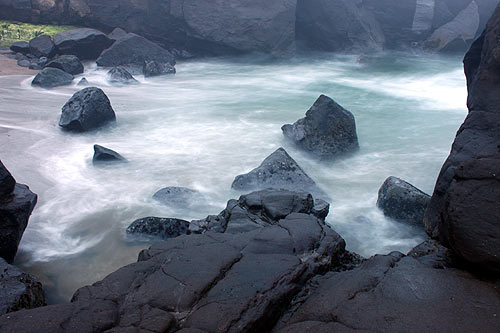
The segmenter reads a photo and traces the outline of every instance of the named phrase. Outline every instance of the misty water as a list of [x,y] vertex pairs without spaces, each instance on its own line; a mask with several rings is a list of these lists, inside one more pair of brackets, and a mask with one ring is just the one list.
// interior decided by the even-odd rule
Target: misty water
[[[15,263],[41,279],[51,302],[67,301],[78,287],[95,282],[123,265],[134,262],[139,251],[149,245],[126,238],[125,229],[135,219],[147,216],[175,217],[189,220],[219,213],[227,201],[242,194],[230,189],[235,176],[257,167],[265,157],[282,145],[332,199],[328,223],[347,240],[348,249],[365,256],[396,250],[406,252],[425,238],[424,232],[387,219],[376,207],[377,191],[387,176],[393,175],[404,179],[431,194],[440,168],[448,154],[456,131],[466,115],[466,94],[465,79],[460,59],[398,54],[374,58],[338,57],[293,60],[284,62],[250,61],[246,59],[213,59],[178,63],[176,75],[145,79],[139,75],[140,85],[116,87],[106,84],[105,71],[88,64],[85,75],[91,85],[101,87],[108,96],[117,115],[117,124],[89,133],[79,134],[62,132],[58,125],[62,104],[81,87],[74,86],[45,90],[30,87],[31,78],[18,76],[0,77],[0,158],[19,182],[28,184],[40,197],[22,240]],[[321,162],[295,148],[283,138],[280,127],[301,118],[320,94],[327,94],[355,115],[361,151],[352,156],[332,162]],[[156,191],[165,186],[184,186],[202,191],[207,203],[191,209],[163,206],[150,198]],[[128,159],[130,163],[96,168],[91,162],[95,143],[114,149]]]

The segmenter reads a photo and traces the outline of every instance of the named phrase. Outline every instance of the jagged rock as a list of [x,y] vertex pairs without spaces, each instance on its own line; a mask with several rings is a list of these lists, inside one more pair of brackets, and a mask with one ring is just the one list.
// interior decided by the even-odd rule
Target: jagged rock
[[95,144],[94,147],[93,164],[99,163],[120,162],[125,162],[126,160],[125,158],[118,153],[108,148]]
[[101,89],[94,87],[88,87],[76,92],[66,103],[63,107],[59,125],[66,130],[80,132],[94,129],[116,120],[116,117],[114,111],[108,98]]
[[499,198],[498,165],[500,158],[500,80],[500,47],[497,42],[500,31],[500,7],[497,8],[482,36],[474,42],[464,59],[464,66],[467,79],[469,113],[457,134],[450,155],[441,169],[431,201],[424,220],[426,230],[432,237],[439,238],[442,243],[448,246],[463,258],[472,263],[500,273],[500,227],[498,210],[495,204]]
[[312,214],[322,220],[326,218],[329,213],[330,208],[330,204],[327,202],[321,199],[315,199],[314,201],[314,205],[311,212]]
[[163,239],[173,238],[179,236],[189,234],[189,222],[184,220],[172,218],[146,217],[134,221],[126,230],[127,234],[151,237]]
[[145,61],[157,61],[163,63],[168,63],[175,66],[175,59],[169,52],[156,44],[138,35],[130,35],[117,41],[110,47],[102,52],[102,53],[96,61],[99,66],[110,67],[131,64],[138,64],[142,65]]
[[110,83],[121,84],[137,84],[138,82],[126,69],[120,66],[121,67],[115,67],[108,71],[107,76],[107,78]]
[[[312,281],[296,299],[289,310],[282,318],[273,331],[278,332],[304,332],[308,331],[323,332],[340,331],[344,332],[359,331],[369,332],[382,331],[407,331],[409,327],[413,331],[472,331],[493,332],[500,329],[497,312],[500,307],[500,297],[498,297],[498,284],[493,280],[478,280],[472,274],[449,266],[447,259],[446,249],[438,245],[428,243],[420,246],[410,252],[410,256],[395,252],[385,256],[376,255],[352,270],[340,272],[331,272]],[[457,316],[458,313],[467,313],[467,316]]]
[[107,35],[108,38],[114,42],[121,39],[126,37],[130,35],[124,30],[118,27],[114,29],[113,30],[113,31]]
[[232,188],[241,191],[249,191],[268,188],[280,188],[294,190],[301,190],[309,192],[317,197],[326,199],[328,197],[288,154],[283,148],[279,148],[262,162],[260,166],[247,173],[236,177],[232,184]]
[[10,173],[0,160],[0,257],[4,258],[8,263],[12,263],[15,256],[24,231],[27,226],[29,218],[37,202],[37,195],[30,191],[26,185],[16,184],[14,179]]
[[24,309],[30,309],[46,305],[45,302],[45,295],[40,282],[32,276],[23,272],[14,266],[8,264],[4,259],[0,258],[0,315]]
[[189,207],[201,202],[205,202],[203,195],[198,191],[183,187],[167,187],[157,191],[152,198],[164,204],[174,207]]
[[101,53],[113,43],[105,34],[95,29],[83,28],[75,29],[62,32],[54,36],[54,41],[60,53],[64,55],[73,55],[82,60],[94,60],[98,58]]
[[145,77],[150,77],[171,74],[175,74],[176,72],[175,67],[168,63],[160,63],[156,61],[145,61],[144,64],[143,69],[143,73]]
[[49,35],[42,35],[32,39],[29,43],[30,53],[37,57],[44,57],[51,58],[56,54],[57,50],[52,39]]
[[302,149],[311,153],[321,159],[330,160],[342,155],[357,151],[359,147],[354,116],[333,100],[325,95],[321,95],[307,112],[305,118],[300,119],[292,125],[288,124],[282,126],[282,130],[285,136]]
[[405,181],[395,177],[388,177],[379,190],[378,195],[377,205],[383,212],[387,216],[398,221],[417,226],[423,226],[423,221],[425,213],[430,201],[430,196]]
[[49,67],[56,68],[60,69],[70,74],[75,75],[79,74],[84,72],[84,67],[80,60],[76,56],[72,55],[64,55],[59,57],[45,64],[45,67]]
[[60,69],[56,68],[46,68],[39,72],[32,81],[32,85],[37,86],[44,88],[51,88],[59,86],[68,85],[72,82],[74,78],[71,74],[67,73]]
[[10,50],[17,53],[26,54],[30,52],[29,44],[27,42],[23,41],[18,41],[20,42],[15,42],[10,46]]
[[88,80],[84,77],[78,82],[79,83],[76,85],[80,86],[88,86],[89,84]]

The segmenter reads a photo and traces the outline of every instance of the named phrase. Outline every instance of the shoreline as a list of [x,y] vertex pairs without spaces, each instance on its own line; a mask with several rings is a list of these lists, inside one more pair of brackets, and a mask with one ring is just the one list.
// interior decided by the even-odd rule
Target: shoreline
[[9,54],[11,54],[11,51],[7,49],[0,49],[0,76],[23,75],[32,76],[30,75],[35,75],[38,71],[19,66],[17,65],[17,61],[8,57]]

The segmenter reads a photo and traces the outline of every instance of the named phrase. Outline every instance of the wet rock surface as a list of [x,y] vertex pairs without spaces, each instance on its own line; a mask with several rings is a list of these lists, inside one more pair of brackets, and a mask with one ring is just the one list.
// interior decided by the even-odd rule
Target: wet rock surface
[[189,222],[180,219],[170,218],[146,217],[134,221],[126,230],[127,234],[145,237],[149,237],[163,239],[174,238],[179,236],[189,234]]
[[42,88],[52,88],[60,86],[67,85],[71,84],[74,78],[72,74],[67,73],[61,69],[48,67],[44,69],[36,75],[32,82],[32,85],[41,87]]
[[60,69],[67,73],[74,75],[80,74],[84,72],[84,67],[79,58],[73,55],[64,55],[59,57],[45,64],[45,67],[49,67],[56,68]]
[[174,74],[176,73],[175,67],[168,63],[160,63],[156,61],[145,61],[144,64],[143,69],[143,73],[145,77],[150,77],[163,75]]
[[127,161],[123,156],[118,153],[117,152],[105,147],[96,144],[94,147],[93,163],[95,164],[106,163],[125,162]]
[[159,190],[153,195],[153,199],[163,204],[176,208],[182,208],[189,207],[195,205],[199,203],[205,203],[206,201],[203,195],[198,191],[191,189],[183,187],[166,187]]
[[115,84],[137,84],[138,82],[124,67],[118,66],[120,67],[115,67],[108,71],[107,76],[108,83],[109,82]]
[[109,47],[114,42],[105,35],[105,34],[97,30],[88,28],[80,28],[78,29],[74,29],[62,32],[54,36],[54,42],[58,49],[60,54],[65,55],[73,55],[82,60],[94,60],[98,58],[102,51]]

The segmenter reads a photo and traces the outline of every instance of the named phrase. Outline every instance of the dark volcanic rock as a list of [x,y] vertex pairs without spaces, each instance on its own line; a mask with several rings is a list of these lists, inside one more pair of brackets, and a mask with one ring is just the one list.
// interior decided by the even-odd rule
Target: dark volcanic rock
[[62,55],[44,65],[47,67],[57,68],[60,69],[70,74],[75,75],[79,74],[84,72],[84,67],[80,60],[76,56],[72,55]]
[[88,80],[84,77],[78,82],[79,83],[76,85],[80,86],[88,86],[89,84]]
[[45,296],[40,282],[35,278],[13,266],[9,265],[6,261],[0,258],[0,315],[7,313],[24,309],[30,309],[46,305],[45,304]]
[[99,163],[120,162],[126,162],[126,159],[118,153],[108,148],[95,144],[94,147],[93,164]]
[[59,125],[66,130],[79,132],[91,130],[99,127],[111,121],[115,121],[116,117],[114,111],[111,106],[109,99],[101,89],[94,87],[88,87],[76,92],[66,103],[63,107]]
[[83,28],[78,29],[74,29],[62,32],[54,36],[54,42],[58,49],[60,54],[67,55],[73,55],[83,60],[94,60],[98,58],[101,53],[114,42],[103,33],[95,29]]
[[232,188],[241,191],[249,191],[268,188],[280,188],[294,190],[301,190],[309,192],[319,198],[329,198],[288,154],[283,148],[279,148],[262,162],[260,166],[247,173],[236,177],[232,184]]
[[56,68],[49,68],[44,69],[36,75],[32,82],[32,85],[37,86],[44,88],[51,88],[59,86],[68,85],[73,81],[74,77],[70,74],[60,69]]
[[118,27],[114,29],[113,30],[113,31],[107,35],[108,38],[113,41],[113,42],[121,39],[126,37],[130,35],[124,30]]
[[357,151],[359,147],[354,116],[330,98],[322,94],[307,112],[306,117],[299,120],[292,125],[288,124],[282,127],[284,135],[301,148],[324,160],[330,160],[347,153],[351,153]]
[[196,204],[201,202],[205,202],[203,195],[198,191],[183,187],[167,187],[157,191],[152,198],[164,204],[174,207],[188,207]]
[[132,234],[142,236],[146,236],[164,239],[172,238],[188,234],[189,230],[189,222],[184,220],[172,218],[146,217],[134,221],[126,230],[127,234]]
[[32,39],[29,43],[30,53],[37,57],[44,57],[51,58],[56,54],[57,50],[53,42],[51,37],[48,35],[42,35]]
[[388,177],[379,190],[378,195],[377,206],[383,211],[385,215],[393,219],[413,225],[418,226],[423,226],[423,221],[425,213],[430,201],[430,196],[405,181],[395,177]]
[[0,160],[0,197],[3,197],[13,192],[16,184],[15,180],[11,174],[6,168]]
[[126,69],[120,66],[121,67],[115,67],[108,71],[107,76],[107,78],[110,83],[127,84],[137,84],[138,82]]
[[144,64],[143,69],[143,73],[145,77],[150,77],[171,74],[175,74],[176,72],[175,67],[168,63],[161,63],[154,61],[145,61]]
[[98,66],[108,67],[131,64],[138,64],[142,65],[145,61],[157,61],[163,63],[168,63],[175,66],[175,60],[172,54],[156,44],[138,35],[131,35],[117,41],[110,47],[102,52],[97,61]]
[[465,57],[464,64],[468,88],[468,102],[469,114],[457,134],[450,155],[441,170],[425,219],[426,231],[432,236],[438,238],[466,260],[492,270],[500,271],[500,228],[498,208],[495,204],[499,198],[500,184],[498,180],[498,165],[500,154],[500,47],[498,40],[500,33],[500,6],[495,12],[482,36],[476,40]]
[[23,41],[18,41],[20,42],[15,42],[10,46],[10,50],[17,53],[26,54],[30,52],[29,44],[27,42]]

